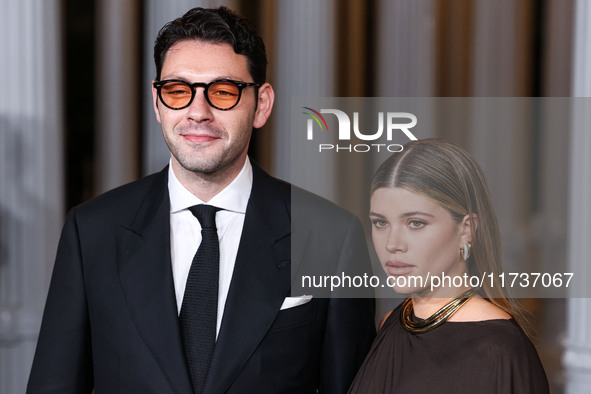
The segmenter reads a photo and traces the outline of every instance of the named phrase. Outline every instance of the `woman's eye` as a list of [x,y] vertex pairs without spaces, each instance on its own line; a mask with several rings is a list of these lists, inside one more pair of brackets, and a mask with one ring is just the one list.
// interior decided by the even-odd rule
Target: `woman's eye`
[[422,228],[425,224],[425,223],[419,220],[413,220],[409,222],[409,226],[414,229]]
[[387,224],[387,222],[383,220],[379,219],[373,219],[372,222],[373,225],[377,228],[385,227]]

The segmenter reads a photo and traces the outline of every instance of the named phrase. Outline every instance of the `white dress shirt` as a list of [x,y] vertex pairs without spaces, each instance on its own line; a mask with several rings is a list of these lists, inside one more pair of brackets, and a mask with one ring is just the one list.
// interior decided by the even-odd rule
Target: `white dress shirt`
[[[252,187],[252,166],[247,158],[242,170],[234,180],[223,190],[206,203],[224,209],[216,213],[216,225],[219,239],[220,253],[218,300],[216,335],[219,334],[220,326],[232,276],[244,222],[246,210]],[[183,186],[176,177],[171,165],[169,165],[168,178],[168,186],[170,201],[170,218],[171,260],[177,307],[180,314],[186,283],[193,258],[201,242],[201,226],[197,218],[187,209],[191,206],[204,203]]]

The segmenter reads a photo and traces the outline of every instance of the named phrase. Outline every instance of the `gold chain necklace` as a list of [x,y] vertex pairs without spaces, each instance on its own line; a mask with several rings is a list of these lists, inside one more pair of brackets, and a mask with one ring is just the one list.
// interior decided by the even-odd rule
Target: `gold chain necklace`
[[414,333],[424,333],[432,330],[439,326],[449,319],[455,312],[469,300],[472,295],[476,293],[476,289],[473,288],[468,290],[458,297],[448,303],[428,318],[417,322],[412,320],[413,305],[410,297],[404,300],[401,308],[400,319],[402,326],[408,331]]

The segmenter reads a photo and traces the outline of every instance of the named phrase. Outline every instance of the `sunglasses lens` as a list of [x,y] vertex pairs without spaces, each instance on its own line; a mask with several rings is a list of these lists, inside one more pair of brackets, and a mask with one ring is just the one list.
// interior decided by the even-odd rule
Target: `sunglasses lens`
[[168,106],[174,108],[181,108],[189,104],[191,100],[192,94],[192,88],[188,84],[181,82],[166,82],[161,88],[161,98],[164,103]]
[[215,106],[221,109],[227,109],[232,107],[237,104],[240,97],[240,89],[234,83],[226,81],[220,81],[212,84],[209,88],[207,93],[210,102]]

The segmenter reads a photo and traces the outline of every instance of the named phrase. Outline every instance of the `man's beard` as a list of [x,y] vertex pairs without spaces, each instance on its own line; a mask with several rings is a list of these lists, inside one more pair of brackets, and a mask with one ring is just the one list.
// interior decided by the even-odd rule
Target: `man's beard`
[[[221,172],[228,167],[238,159],[248,147],[251,132],[244,139],[236,140],[230,145],[222,148],[216,147],[215,151],[211,153],[211,147],[206,146],[202,148],[204,154],[200,154],[201,149],[182,149],[180,142],[178,145],[165,138],[167,144],[172,155],[181,166],[186,170],[197,174],[210,175]],[[224,135],[218,132],[211,132],[210,134],[215,136]],[[214,144],[222,142],[220,141],[214,141]]]

